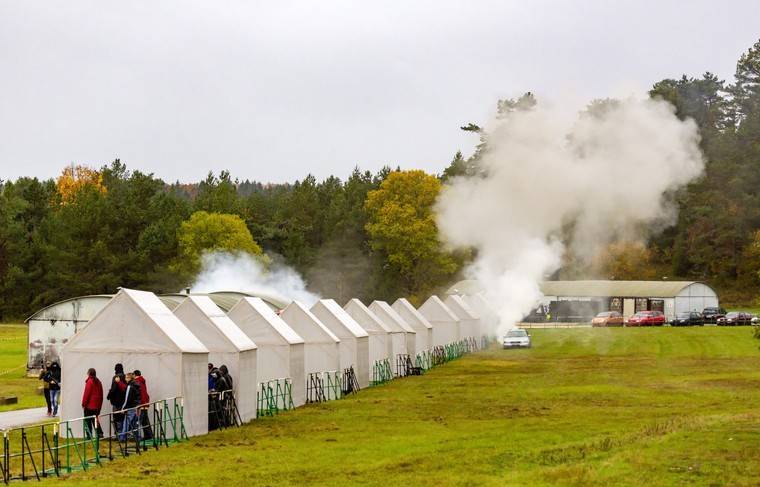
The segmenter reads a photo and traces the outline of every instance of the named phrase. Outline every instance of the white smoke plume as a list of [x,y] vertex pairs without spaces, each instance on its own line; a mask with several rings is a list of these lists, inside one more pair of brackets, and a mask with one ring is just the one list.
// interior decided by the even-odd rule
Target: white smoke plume
[[[437,204],[437,220],[442,237],[452,245],[475,247],[478,258],[467,271],[470,277],[479,280],[500,318],[500,333],[512,326],[533,308],[541,298],[539,283],[560,267],[563,253],[568,250],[586,260],[613,240],[630,238],[644,226],[658,230],[674,222],[675,210],[662,195],[686,184],[701,174],[704,166],[696,124],[690,120],[682,121],[677,118],[671,105],[663,101],[630,99],[613,102],[609,101],[569,119],[560,110],[539,105],[531,110],[512,112],[492,122],[485,132],[487,145],[480,161],[481,175],[456,179],[442,193]],[[574,222],[572,249],[565,249],[559,239],[563,226]]]
[[211,252],[203,255],[201,271],[191,288],[193,292],[203,293],[217,291],[235,291],[244,292],[263,297],[273,297],[285,302],[297,300],[310,307],[319,300],[319,296],[307,290],[305,282],[299,273],[290,267],[276,262],[270,265],[268,269],[254,258],[245,254],[234,254],[223,252]]

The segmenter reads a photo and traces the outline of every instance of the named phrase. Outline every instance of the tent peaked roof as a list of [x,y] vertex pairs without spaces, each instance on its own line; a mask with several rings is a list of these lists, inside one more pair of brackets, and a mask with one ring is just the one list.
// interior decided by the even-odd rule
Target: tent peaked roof
[[237,347],[239,351],[245,351],[257,348],[254,342],[207,296],[193,295],[188,298],[215,326],[231,343]]
[[295,344],[304,343],[303,338],[276,314],[268,304],[260,298],[252,297],[243,297],[240,301],[252,307],[282,338],[290,344]]
[[[166,338],[174,344],[178,351],[190,353],[208,353],[207,349],[173,313],[159,299],[156,295],[150,292],[122,288],[109,304],[104,307],[92,320],[93,322],[106,311],[111,303],[115,303],[117,298],[124,296],[129,302],[140,310],[151,324],[155,326]],[[135,340],[139,342],[137,336]]]
[[480,318],[477,312],[465,302],[461,295],[448,295],[444,303],[449,307],[449,309],[453,312],[461,319],[478,319]]
[[395,331],[410,333],[416,333],[414,329],[386,302],[376,300],[370,305],[370,309],[379,317],[386,320],[386,324],[396,329]]
[[[398,298],[391,307],[403,317],[409,316],[427,329],[431,329],[433,327],[428,320],[405,298]],[[406,318],[408,322],[410,318]]]
[[283,320],[304,338],[307,342],[321,339],[325,339],[336,343],[340,342],[339,338],[335,335],[312,313],[301,302],[293,300],[282,312],[281,316]]
[[[208,349],[198,339],[153,293],[122,288],[90,321],[90,325],[76,335],[64,346],[72,350],[98,348],[103,350],[120,349],[125,346],[125,337],[129,330],[125,328],[123,313],[128,309],[132,310],[128,313],[133,320],[140,316],[144,317],[132,325],[143,334],[154,330],[160,334],[144,345],[145,351],[154,352],[170,350],[189,353],[208,353]],[[141,348],[140,341],[136,338],[130,347]],[[99,325],[102,320],[105,327]]]
[[344,310],[367,331],[380,332],[388,333],[392,331],[381,319],[357,298],[353,298],[344,306]]
[[428,320],[439,321],[460,321],[457,317],[441,300],[438,296],[432,295],[419,309],[420,312],[428,318]]
[[368,336],[367,332],[342,308],[332,299],[322,299],[317,302],[312,309],[316,307],[322,307],[328,311],[332,315],[355,337],[359,338]]

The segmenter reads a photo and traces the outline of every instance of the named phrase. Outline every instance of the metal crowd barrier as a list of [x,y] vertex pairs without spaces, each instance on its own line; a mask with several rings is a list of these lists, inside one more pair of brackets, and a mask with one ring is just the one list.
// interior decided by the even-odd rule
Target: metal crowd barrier
[[292,398],[292,382],[290,378],[279,378],[260,383],[257,395],[257,417],[270,416],[276,415],[281,411],[289,410],[294,408],[294,404]]
[[208,393],[208,429],[213,430],[226,428],[240,426],[243,422],[238,410],[233,390],[228,390],[224,391],[213,391]]
[[386,358],[381,360],[375,361],[373,368],[373,375],[371,385],[375,386],[391,381],[393,378],[393,376],[389,359]]
[[178,396],[115,412],[63,421],[7,429],[2,432],[3,453],[0,468],[4,484],[14,480],[38,480],[79,470],[86,470],[92,466],[134,453],[139,454],[152,448],[156,450],[164,446],[187,439],[183,416],[183,398]]

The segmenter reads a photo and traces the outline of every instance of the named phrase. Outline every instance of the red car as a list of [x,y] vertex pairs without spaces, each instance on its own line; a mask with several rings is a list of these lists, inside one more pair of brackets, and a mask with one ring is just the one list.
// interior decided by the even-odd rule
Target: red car
[[666,320],[665,316],[661,311],[640,311],[628,319],[627,326],[663,326]]

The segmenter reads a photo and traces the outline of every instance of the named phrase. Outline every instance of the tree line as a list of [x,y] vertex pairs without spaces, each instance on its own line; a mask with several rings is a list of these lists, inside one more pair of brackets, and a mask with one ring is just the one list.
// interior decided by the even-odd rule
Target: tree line
[[[248,252],[267,265],[288,264],[303,274],[311,290],[343,301],[351,297],[392,299],[403,294],[417,300],[457,279],[472,253],[447,251],[439,241],[432,206],[441,188],[451,177],[477,174],[479,160],[488,143],[484,136],[473,155],[465,159],[459,152],[439,176],[387,167],[374,174],[357,168],[345,179],[332,176],[320,181],[310,175],[295,183],[273,184],[234,179],[229,172],[211,173],[200,183],[168,183],[150,174],[130,170],[119,159],[96,170],[81,166],[65,167],[57,179],[20,178],[14,181],[0,181],[0,321],[23,318],[40,307],[65,298],[85,294],[112,293],[120,286],[172,293],[192,283],[203,252],[210,249]],[[709,72],[699,77],[666,78],[653,84],[650,95],[672,102],[679,117],[696,120],[707,162],[705,176],[672,195],[680,210],[677,224],[650,239],[646,246],[615,243],[583,274],[616,279],[657,278],[704,280],[718,287],[729,300],[746,303],[755,298],[760,281],[760,40],[739,58],[733,82],[727,83]],[[497,111],[531,109],[538,101],[529,93],[517,99],[498,100]],[[568,263],[555,277],[577,277],[580,271]],[[469,122],[462,130],[483,133],[479,126]]]

